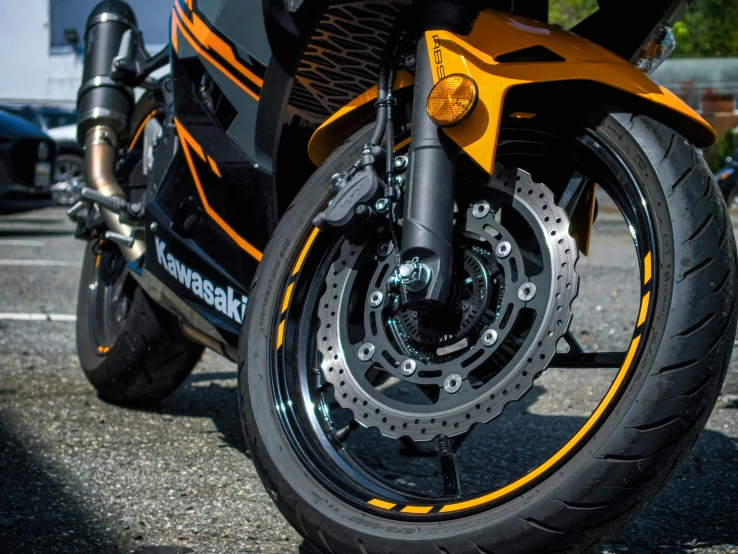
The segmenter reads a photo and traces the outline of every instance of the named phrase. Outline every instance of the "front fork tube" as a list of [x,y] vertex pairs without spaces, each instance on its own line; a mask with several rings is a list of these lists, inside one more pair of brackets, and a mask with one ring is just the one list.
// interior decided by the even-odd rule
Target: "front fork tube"
[[401,262],[410,262],[415,259],[430,269],[431,277],[426,287],[414,292],[406,288],[406,300],[409,305],[438,305],[444,303],[450,291],[453,254],[452,244],[454,209],[454,185],[456,154],[457,150],[440,129],[430,118],[426,109],[427,98],[434,84],[425,39],[418,42],[412,118],[412,138],[409,148],[410,171],[406,188],[402,229]]

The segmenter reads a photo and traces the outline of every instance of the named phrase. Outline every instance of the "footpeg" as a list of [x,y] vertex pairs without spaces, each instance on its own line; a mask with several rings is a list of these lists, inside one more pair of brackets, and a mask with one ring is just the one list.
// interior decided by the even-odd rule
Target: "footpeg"
[[102,207],[119,214],[122,212],[127,211],[128,203],[125,199],[114,196],[107,196],[89,187],[83,187],[81,193],[82,198],[95,203]]
[[109,240],[118,244],[129,248],[133,246],[135,239],[132,237],[128,237],[124,235],[110,231],[106,231],[104,237],[107,240]]

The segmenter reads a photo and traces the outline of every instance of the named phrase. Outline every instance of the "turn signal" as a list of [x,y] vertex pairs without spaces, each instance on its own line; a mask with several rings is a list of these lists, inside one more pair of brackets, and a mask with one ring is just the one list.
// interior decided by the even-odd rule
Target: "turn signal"
[[427,100],[427,111],[432,121],[437,125],[446,127],[456,125],[469,115],[475,107],[478,99],[478,89],[476,83],[469,76],[461,74],[452,74],[438,81],[431,91]]

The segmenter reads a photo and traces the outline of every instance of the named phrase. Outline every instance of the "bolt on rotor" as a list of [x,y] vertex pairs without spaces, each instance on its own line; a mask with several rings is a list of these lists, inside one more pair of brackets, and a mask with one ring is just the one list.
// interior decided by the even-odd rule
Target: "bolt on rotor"
[[518,291],[518,295],[519,299],[526,302],[531,300],[535,297],[536,291],[536,286],[530,282],[526,282],[521,285]]
[[414,374],[416,370],[417,366],[415,360],[408,359],[403,362],[401,366],[401,370],[402,374],[406,376],[410,376]]
[[512,248],[510,243],[506,241],[501,241],[497,246],[495,251],[498,258],[502,259],[507,258],[511,254]]
[[374,291],[369,298],[369,305],[374,308],[378,307],[382,304],[384,297],[383,293],[379,291]]
[[365,343],[360,346],[358,353],[358,358],[362,361],[368,361],[372,359],[374,355],[375,349],[374,345],[371,343]]

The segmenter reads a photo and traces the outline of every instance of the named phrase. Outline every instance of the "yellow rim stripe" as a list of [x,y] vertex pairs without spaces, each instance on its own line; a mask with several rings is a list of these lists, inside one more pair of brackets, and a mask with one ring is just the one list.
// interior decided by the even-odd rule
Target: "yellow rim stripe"
[[401,511],[405,513],[422,514],[426,514],[430,512],[433,508],[432,506],[405,506]]
[[529,483],[540,476],[554,466],[572,450],[587,434],[594,426],[607,408],[619,389],[626,377],[638,347],[641,337],[640,335],[635,337],[632,341],[623,365],[607,393],[595,411],[574,437],[571,438],[567,444],[543,464],[517,481],[503,488],[482,497],[468,501],[447,505],[441,508],[440,512],[445,513],[457,511],[475,507],[485,504],[500,498]]
[[314,227],[303,248],[299,256],[293,271],[291,275],[296,275],[300,270],[304,262],[308,252],[314,241],[319,231],[319,227]]
[[288,287],[285,293],[285,295],[281,311],[282,314],[284,314],[288,308],[294,286],[294,282],[288,286]]
[[638,321],[637,326],[641,326],[646,320],[650,299],[650,291],[644,295],[642,299],[640,313]]
[[651,252],[648,252],[644,259],[644,266],[643,270],[644,276],[644,285],[649,283],[651,279],[652,275],[652,261]]
[[280,324],[278,329],[277,340],[277,349],[279,349],[282,345],[284,337],[285,320],[283,320]]
[[372,499],[367,503],[374,506],[380,508],[387,510],[390,510],[396,506],[396,504],[391,503],[387,502],[377,499]]

